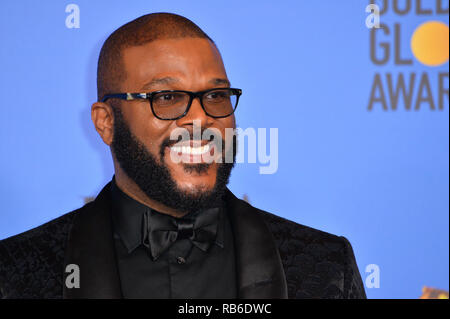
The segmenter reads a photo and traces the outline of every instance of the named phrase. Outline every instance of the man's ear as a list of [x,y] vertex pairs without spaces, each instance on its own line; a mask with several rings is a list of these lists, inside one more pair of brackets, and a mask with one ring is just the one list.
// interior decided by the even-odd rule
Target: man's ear
[[96,131],[97,131],[106,145],[111,145],[113,138],[114,115],[113,110],[111,106],[105,103],[101,102],[95,102],[91,108],[91,118],[95,127]]

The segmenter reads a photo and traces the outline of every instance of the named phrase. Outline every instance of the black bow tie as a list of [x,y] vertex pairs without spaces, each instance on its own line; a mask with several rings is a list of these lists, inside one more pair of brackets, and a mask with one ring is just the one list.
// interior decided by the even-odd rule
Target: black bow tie
[[178,239],[189,238],[193,244],[202,250],[207,251],[216,238],[220,208],[213,208],[199,212],[196,217],[175,218],[171,216],[148,210],[144,214],[142,228],[142,244],[148,248],[152,256],[153,260],[155,260]]

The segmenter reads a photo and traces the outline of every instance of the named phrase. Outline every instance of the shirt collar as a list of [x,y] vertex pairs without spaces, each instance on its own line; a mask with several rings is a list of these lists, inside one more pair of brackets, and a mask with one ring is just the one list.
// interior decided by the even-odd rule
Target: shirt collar
[[[112,211],[112,217],[114,232],[119,236],[127,250],[130,253],[135,250],[138,246],[142,244],[142,226],[143,216],[146,211],[150,210],[155,213],[162,214],[143,204],[137,201],[126,194],[118,187],[113,177],[111,185]],[[224,214],[224,205],[220,205],[219,224],[215,244],[224,249],[224,233],[225,229]],[[199,212],[194,212],[186,215],[185,217],[189,217]],[[166,218],[176,218],[169,215],[163,214]]]

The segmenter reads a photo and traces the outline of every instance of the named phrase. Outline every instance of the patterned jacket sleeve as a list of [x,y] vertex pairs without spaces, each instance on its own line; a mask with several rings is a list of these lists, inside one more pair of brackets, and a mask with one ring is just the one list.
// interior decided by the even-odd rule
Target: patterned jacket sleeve
[[344,240],[345,246],[345,254],[346,262],[344,284],[344,293],[346,299],[367,299],[362,279],[357,266],[356,261],[352,247],[349,241],[344,237],[340,237]]

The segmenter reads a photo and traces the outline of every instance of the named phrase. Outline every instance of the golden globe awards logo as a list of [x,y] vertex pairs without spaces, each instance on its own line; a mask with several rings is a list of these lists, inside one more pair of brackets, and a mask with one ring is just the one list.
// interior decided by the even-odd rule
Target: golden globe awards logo
[[[377,71],[374,75],[367,110],[371,111],[378,108],[387,111],[395,111],[403,104],[405,111],[426,109],[433,110],[444,110],[444,103],[448,106],[449,91],[448,80],[449,76],[448,67],[443,66],[449,61],[449,24],[434,19],[441,17],[449,17],[449,2],[445,0],[384,0],[382,1],[373,1],[365,10],[371,14],[367,17],[366,24],[370,31],[370,59],[373,64],[381,67],[391,62],[397,67],[395,71],[391,69],[387,72]],[[402,30],[402,23],[412,15],[424,17],[428,20],[416,26],[414,32],[408,34]],[[399,19],[393,23],[385,23],[382,16],[389,12]],[[413,66],[418,63],[424,65],[427,69],[419,74]],[[402,43],[409,42],[409,50],[402,51]],[[380,7],[374,2],[379,2]]]

